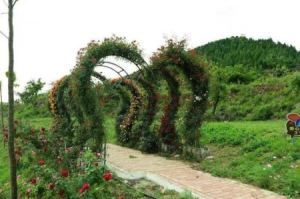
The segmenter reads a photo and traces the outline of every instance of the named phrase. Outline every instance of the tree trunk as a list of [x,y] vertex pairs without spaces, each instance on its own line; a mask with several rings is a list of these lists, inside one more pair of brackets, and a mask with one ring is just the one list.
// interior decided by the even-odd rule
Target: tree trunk
[[8,16],[9,30],[9,39],[8,43],[9,55],[9,60],[8,81],[8,98],[9,102],[8,109],[8,128],[9,134],[8,143],[8,147],[10,163],[10,172],[11,194],[11,199],[17,199],[17,187],[16,168],[16,161],[14,145],[15,134],[14,125],[14,87],[13,89],[15,77],[14,72],[14,52],[13,43],[14,39],[13,20],[13,8],[14,4],[13,0],[8,0],[8,6],[9,12]]

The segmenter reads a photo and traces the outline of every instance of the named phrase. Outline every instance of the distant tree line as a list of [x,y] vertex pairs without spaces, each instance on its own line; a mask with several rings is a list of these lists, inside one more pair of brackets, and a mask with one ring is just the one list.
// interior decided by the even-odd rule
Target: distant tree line
[[279,42],[275,42],[271,39],[261,39],[255,40],[251,38],[241,37],[236,36],[208,43],[208,44],[196,48],[197,52],[201,54],[206,56],[208,60],[211,60],[217,64],[221,66],[233,66],[239,64],[248,67],[254,67],[260,69],[271,69],[281,67],[285,67],[289,69],[293,69],[300,66],[300,52],[296,50],[296,48],[290,45],[284,44]]

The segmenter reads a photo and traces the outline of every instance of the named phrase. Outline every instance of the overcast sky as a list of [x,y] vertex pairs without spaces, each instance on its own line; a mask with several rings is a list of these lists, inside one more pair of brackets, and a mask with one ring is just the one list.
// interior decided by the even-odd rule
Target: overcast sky
[[[144,51],[144,55],[147,59],[157,48],[163,44],[165,39],[170,37],[187,38],[190,47],[195,47],[211,41],[227,37],[243,35],[254,38],[271,38],[276,41],[292,45],[300,51],[300,0],[294,0],[105,0],[19,0],[15,8],[15,69],[17,77],[17,82],[20,86],[16,91],[22,91],[28,80],[42,78],[47,84],[45,89],[49,89],[52,82],[69,73],[75,64],[76,55],[78,50],[83,47],[91,40],[100,40],[113,34],[124,36],[130,40],[137,40]],[[0,78],[3,82],[4,100],[7,101],[7,79],[5,75],[7,68],[7,39],[0,35]],[[7,15],[0,15],[0,29],[7,34]],[[0,12],[6,12],[5,4],[0,0]]]

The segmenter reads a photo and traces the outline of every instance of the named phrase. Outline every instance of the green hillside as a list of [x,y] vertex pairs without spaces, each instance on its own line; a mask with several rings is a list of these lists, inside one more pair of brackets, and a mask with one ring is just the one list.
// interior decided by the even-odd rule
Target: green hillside
[[263,39],[255,40],[250,38],[242,37],[232,37],[210,42],[207,44],[197,48],[198,53],[205,55],[210,60],[222,66],[231,66],[241,64],[245,66],[252,67],[267,69],[285,66],[288,68],[294,68],[300,65],[300,53],[292,46],[287,45],[280,42],[276,43],[271,39]]
[[271,39],[265,40],[256,40],[243,37],[231,37],[206,44],[200,47],[196,48],[197,52],[206,58],[210,64],[209,70],[211,75],[210,98],[210,108],[207,112],[208,119],[227,120],[257,120],[284,119],[287,112],[294,111],[300,111],[299,104],[300,100],[299,96],[300,74],[298,67],[300,64],[300,53],[292,46],[280,43],[274,43]]

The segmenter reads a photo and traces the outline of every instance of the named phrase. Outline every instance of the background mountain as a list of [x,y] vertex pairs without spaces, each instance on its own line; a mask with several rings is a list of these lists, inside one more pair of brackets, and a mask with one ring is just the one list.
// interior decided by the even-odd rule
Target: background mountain
[[280,43],[276,43],[271,39],[264,40],[262,39],[256,40],[244,37],[232,37],[224,39],[218,40],[196,48],[196,50],[200,55],[205,56],[210,64],[209,70],[211,75],[210,104],[210,109],[207,113],[207,117],[211,119],[226,120],[255,120],[284,119],[287,113],[293,111],[300,112],[300,99],[299,95],[300,89],[300,53],[295,47]]
[[300,53],[295,48],[295,47],[278,42],[277,43],[270,39],[263,39],[255,40],[250,38],[242,37],[231,37],[211,42],[210,42],[205,45],[201,46],[196,49],[199,54],[204,54],[210,60],[222,66],[230,66],[234,65],[241,64],[248,67],[253,67],[265,69],[270,69],[284,66],[288,68],[295,68],[296,66],[300,66]]

